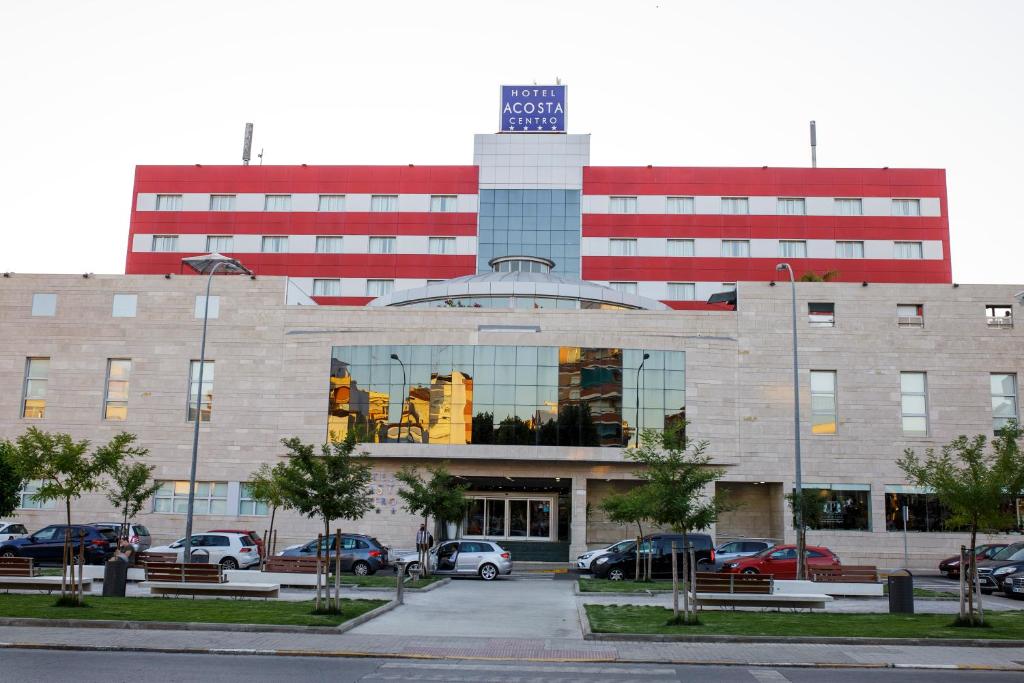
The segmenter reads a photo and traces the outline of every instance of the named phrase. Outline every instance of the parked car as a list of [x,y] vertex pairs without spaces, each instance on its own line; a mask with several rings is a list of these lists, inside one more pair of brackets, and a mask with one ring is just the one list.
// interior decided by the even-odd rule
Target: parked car
[[[797,566],[797,553],[795,545],[779,545],[767,549],[755,555],[726,562],[719,571],[726,573],[761,574],[771,575],[777,579],[795,579]],[[806,546],[808,568],[841,568],[840,558],[825,547]]]
[[[192,561],[196,561],[197,557],[206,557],[209,563],[218,563],[226,570],[246,569],[259,563],[260,559],[254,541],[246,534],[205,532],[191,536]],[[176,561],[182,562],[184,555],[184,537],[168,545],[149,548],[149,552],[158,553],[177,552]]]
[[266,550],[264,546],[264,541],[255,530],[233,529],[214,529],[209,532],[220,533],[220,532],[246,534],[249,535],[257,547],[257,551],[260,557],[264,557]]
[[0,541],[13,540],[17,538],[21,538],[28,535],[26,527],[20,523],[12,522],[0,522]]
[[[646,561],[647,554],[651,552],[651,565],[652,577],[671,577],[671,548],[674,540],[679,554],[683,551],[683,534],[656,534],[643,538],[640,549],[641,561]],[[622,580],[635,575],[637,551],[635,544],[632,548],[596,558],[592,565],[593,575],[597,578],[607,578],[611,580]],[[711,537],[707,534],[693,533],[688,535],[688,539],[694,550],[694,556],[699,568],[702,564],[707,569],[711,569],[715,561],[715,551]]]
[[[389,566],[388,549],[374,537],[360,534],[341,534],[341,571],[350,571],[357,575],[370,575]],[[317,539],[303,544],[290,546],[277,554],[287,557],[308,557],[317,555]],[[333,559],[336,555],[336,536],[321,540],[321,552]]]
[[579,556],[571,564],[574,569],[585,572],[591,571],[593,561],[597,558],[601,556],[619,552],[623,552],[635,547],[636,541],[632,539],[626,539],[603,548],[588,551]]
[[748,557],[756,554],[776,545],[775,541],[770,539],[751,539],[738,539],[722,544],[716,548],[716,562],[723,563],[743,557]]
[[[431,558],[430,562],[432,574],[444,575],[478,576],[486,581],[491,581],[501,575],[507,575],[511,573],[513,565],[510,552],[506,550],[496,542],[490,541],[456,539],[442,542],[430,551]],[[419,569],[419,556],[417,552],[411,552],[398,556],[399,561],[407,562],[407,574]]]
[[997,552],[990,559],[978,562],[978,582],[983,594],[990,594],[994,591],[1004,591],[1004,581],[1008,576],[1024,569],[1024,543],[1014,543]]
[[104,529],[89,525],[75,525],[58,524],[48,526],[24,537],[0,542],[0,556],[9,557],[31,557],[38,563],[62,563],[66,531],[70,528],[71,542],[76,558],[84,543],[84,554],[85,562],[91,564],[102,564],[116,551],[117,534],[109,529]]
[[[152,544],[152,539],[149,530],[143,525],[133,522],[129,522],[126,535],[128,543],[131,544],[135,554],[149,549]],[[117,522],[112,523],[92,523],[93,526],[112,530],[116,534],[121,535],[123,523]]]
[[1024,571],[1018,571],[1007,575],[1003,578],[1004,593],[1007,597],[1020,600],[1024,600]]
[[[955,578],[959,576],[960,572],[960,557],[957,555],[946,559],[939,563],[939,571],[943,574],[950,578]],[[1008,546],[1008,544],[1003,543],[999,544],[986,544],[977,546],[975,550],[975,557],[978,561],[990,559],[999,551]]]

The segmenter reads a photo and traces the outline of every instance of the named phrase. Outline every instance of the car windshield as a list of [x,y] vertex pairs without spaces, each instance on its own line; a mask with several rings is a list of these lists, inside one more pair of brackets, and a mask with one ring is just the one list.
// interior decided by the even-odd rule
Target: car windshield
[[1014,553],[1009,557],[1005,559],[1015,561],[1024,560],[1024,547],[1017,550],[1018,551]]
[[621,541],[608,547],[607,550],[611,553],[616,553],[627,552],[631,550],[635,547],[635,541],[630,541]]
[[134,528],[137,535],[144,536],[151,536],[148,530],[145,526],[139,525],[134,525]]
[[1017,559],[1012,556],[1024,549],[1024,544],[1018,543],[1017,544],[1013,544],[1006,547],[994,554],[991,559],[996,560],[1002,560]]
[[775,551],[779,549],[778,546],[771,546],[759,552],[752,557],[765,557]]

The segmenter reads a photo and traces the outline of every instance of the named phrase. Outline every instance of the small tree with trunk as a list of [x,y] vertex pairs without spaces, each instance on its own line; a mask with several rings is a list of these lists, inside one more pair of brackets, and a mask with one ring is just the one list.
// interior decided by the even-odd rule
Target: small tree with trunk
[[0,517],[6,517],[12,514],[20,503],[20,493],[25,480],[15,466],[14,457],[14,445],[7,441],[0,441]]
[[[396,473],[396,478],[402,485],[398,492],[399,497],[403,500],[405,509],[412,514],[421,515],[425,526],[429,517],[433,517],[438,526],[447,522],[460,522],[466,511],[466,499],[465,494],[468,484],[458,482],[448,470],[445,462],[428,468],[430,479],[425,481],[416,467],[405,466]],[[431,571],[429,553],[421,550],[419,560],[424,576],[429,576]]]
[[[153,466],[140,462],[134,462],[111,472],[111,480],[106,487],[108,500],[122,515],[122,524],[119,539],[127,536],[129,519],[138,514],[159,488],[159,484],[152,481]],[[137,458],[143,456],[149,452],[145,449],[139,448],[135,454]]]
[[[795,490],[784,496],[793,513],[793,524],[797,534],[797,556],[798,566],[804,571],[798,572],[797,576],[808,577],[806,545],[806,532],[808,528],[820,528],[824,510],[817,490],[802,488],[799,497]],[[796,514],[799,509],[801,515]]]
[[276,513],[279,508],[285,509],[289,506],[285,491],[284,481],[287,475],[287,464],[282,462],[272,466],[268,463],[264,463],[250,476],[248,481],[249,497],[256,502],[265,504],[271,509],[270,522],[265,542],[266,548],[261,566],[265,567],[269,556],[273,550],[271,546],[274,529]]
[[642,562],[641,546],[644,535],[643,523],[647,521],[651,505],[645,498],[650,494],[650,489],[643,485],[639,485],[626,492],[611,494],[602,500],[599,506],[606,515],[609,521],[617,524],[626,525],[636,524],[638,529],[635,570],[635,581],[647,581],[651,580],[650,565],[650,553],[647,554],[648,562]]
[[960,610],[957,624],[971,626],[984,624],[980,590],[975,601],[975,589],[977,585],[976,562],[972,561],[976,553],[976,538],[978,530],[1006,528],[1014,524],[1013,515],[1002,505],[1008,495],[1012,500],[1024,491],[1024,459],[1019,448],[1023,430],[1014,420],[1002,428],[991,442],[991,450],[985,448],[989,441],[984,434],[971,438],[961,435],[942,447],[939,453],[929,448],[922,459],[911,449],[907,449],[897,463],[911,483],[933,491],[940,503],[950,511],[950,525],[966,527],[971,535],[967,556],[972,559],[961,570]]

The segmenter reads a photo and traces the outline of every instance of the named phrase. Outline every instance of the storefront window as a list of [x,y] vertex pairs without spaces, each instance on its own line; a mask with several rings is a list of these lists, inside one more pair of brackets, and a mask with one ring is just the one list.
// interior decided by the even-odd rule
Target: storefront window
[[903,507],[906,506],[908,514],[906,527],[907,531],[926,532],[956,531],[961,529],[949,523],[950,512],[939,503],[937,496],[923,487],[886,485],[886,531],[903,531]]
[[866,484],[804,484],[802,488],[806,491],[814,491],[818,497],[819,505],[806,521],[808,528],[817,529],[850,530],[870,531],[870,487]]
[[480,536],[494,539],[507,538],[515,538],[535,540],[552,540],[552,522],[554,511],[554,498],[474,498],[469,501],[464,528],[466,537]]

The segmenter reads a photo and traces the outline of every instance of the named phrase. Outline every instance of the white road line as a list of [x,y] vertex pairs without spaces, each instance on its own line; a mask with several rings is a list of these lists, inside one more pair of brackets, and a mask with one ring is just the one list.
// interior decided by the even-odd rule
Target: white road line
[[553,665],[541,664],[528,666],[519,664],[509,665],[498,663],[491,664],[485,663],[461,663],[405,662],[388,662],[381,665],[380,669],[411,669],[422,670],[427,669],[469,671],[493,671],[514,672],[524,675],[535,673],[566,673],[651,676],[676,676],[675,669],[626,667]]
[[789,679],[781,673],[775,670],[769,669],[751,669],[747,671],[760,683],[777,683],[781,681],[788,683]]

